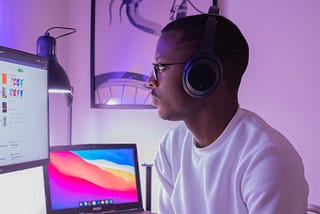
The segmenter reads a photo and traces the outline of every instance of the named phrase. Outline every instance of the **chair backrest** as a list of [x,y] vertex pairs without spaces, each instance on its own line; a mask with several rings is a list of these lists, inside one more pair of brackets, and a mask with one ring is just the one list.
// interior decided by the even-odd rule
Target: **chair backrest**
[[308,204],[308,213],[315,213],[320,214],[320,206],[313,204]]

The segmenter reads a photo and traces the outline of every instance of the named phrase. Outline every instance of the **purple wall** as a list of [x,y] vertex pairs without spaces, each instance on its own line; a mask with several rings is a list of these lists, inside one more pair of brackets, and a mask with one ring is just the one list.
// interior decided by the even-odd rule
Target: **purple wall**
[[[316,124],[320,119],[320,100],[319,96],[320,86],[317,82],[320,78],[319,52],[320,48],[320,14],[317,10],[320,6],[320,1],[316,0],[300,1],[248,1],[224,0],[223,14],[238,24],[243,31],[249,42],[251,55],[249,66],[240,91],[240,103],[244,107],[257,112],[276,128],[289,138],[302,157],[305,167],[306,174],[310,187],[309,201],[320,204],[320,173],[318,169],[320,145],[318,133],[320,127]],[[153,154],[157,148],[159,140],[164,133],[178,123],[159,120],[155,110],[114,110],[90,109],[90,0],[57,0],[53,1],[45,0],[0,0],[0,45],[7,46],[35,53],[37,37],[43,34],[47,28],[54,26],[69,26],[77,29],[76,33],[58,40],[58,58],[61,65],[65,68],[74,87],[73,124],[72,138],[74,144],[85,143],[134,142],[138,144],[140,162],[152,162]],[[20,198],[26,206],[33,205],[28,212],[24,208],[18,213],[43,213],[44,203],[41,169],[34,169],[6,175],[0,175],[0,201],[6,201],[5,210],[15,205],[16,197],[21,191],[26,192]],[[64,97],[60,95],[50,95],[50,123],[51,145],[67,144],[67,112]],[[167,2],[168,6],[162,5],[166,12],[160,10],[150,11],[155,17],[157,13],[167,16],[172,2]],[[157,177],[153,181],[154,188],[153,207],[156,207]],[[145,53],[147,61],[152,60],[154,45],[150,45],[150,53]],[[28,197],[26,193],[34,194],[37,201]],[[144,186],[144,169],[142,169],[142,186]],[[194,0],[194,4],[205,4],[198,0]],[[29,187],[37,186],[32,191]]]
[[309,201],[320,204],[320,173],[317,169],[320,162],[320,142],[318,134],[319,130],[318,122],[320,118],[319,110],[320,104],[319,92],[320,88],[318,81],[320,74],[319,52],[320,46],[320,15],[318,11],[320,7],[320,1],[312,0],[302,2],[285,0],[281,1],[251,1],[247,0],[239,2],[234,0],[225,0],[225,14],[241,26],[249,41],[251,56],[248,71],[244,78],[240,93],[240,101],[242,105],[259,113],[271,124],[289,138],[302,157],[305,167],[305,171],[310,187]]

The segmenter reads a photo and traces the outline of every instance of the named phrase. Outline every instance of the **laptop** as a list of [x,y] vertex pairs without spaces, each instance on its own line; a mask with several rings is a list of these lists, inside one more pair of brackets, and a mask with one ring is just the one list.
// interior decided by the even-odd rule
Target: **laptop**
[[46,199],[46,208],[48,214],[61,214],[65,213],[72,214],[101,213],[151,213],[146,211],[144,212],[142,199],[137,151],[136,144],[80,144],[82,145],[60,146],[54,146],[50,148],[50,164],[44,167],[44,180]]

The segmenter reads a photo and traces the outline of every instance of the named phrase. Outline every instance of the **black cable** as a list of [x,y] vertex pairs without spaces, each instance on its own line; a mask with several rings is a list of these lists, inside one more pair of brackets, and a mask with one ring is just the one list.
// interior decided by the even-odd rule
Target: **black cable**
[[173,0],[173,2],[172,6],[170,10],[170,19],[171,21],[174,20],[175,8],[177,7],[175,6],[176,0]]
[[198,12],[204,14],[204,12],[198,9],[191,1],[192,0],[188,0],[189,4]]
[[72,34],[76,32],[76,29],[75,28],[65,27],[52,27],[48,29],[45,33],[45,35],[49,34],[49,31],[53,29],[62,29],[71,30],[71,32],[60,35],[54,38],[57,39],[58,39],[58,38]]

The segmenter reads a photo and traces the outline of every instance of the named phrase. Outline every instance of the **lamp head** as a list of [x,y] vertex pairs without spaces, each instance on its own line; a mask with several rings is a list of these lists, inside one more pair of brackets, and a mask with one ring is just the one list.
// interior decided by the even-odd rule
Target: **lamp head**
[[50,93],[71,93],[71,85],[68,77],[65,71],[59,63],[56,54],[56,40],[55,38],[50,36],[48,32],[44,36],[40,36],[37,40],[37,55],[48,58],[48,88]]

